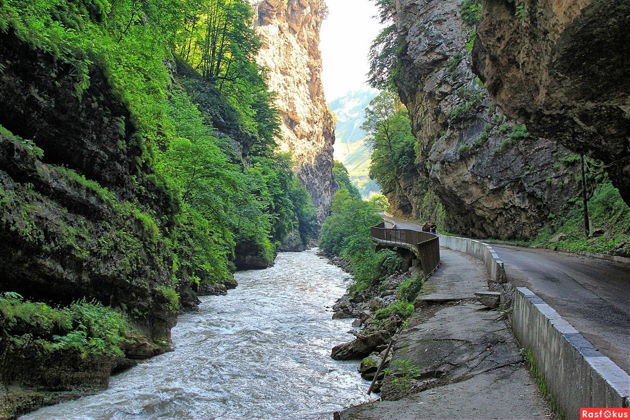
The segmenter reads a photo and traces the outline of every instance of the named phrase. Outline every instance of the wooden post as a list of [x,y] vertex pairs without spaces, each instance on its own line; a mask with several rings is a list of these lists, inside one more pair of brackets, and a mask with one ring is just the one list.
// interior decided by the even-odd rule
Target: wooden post
[[587,187],[586,174],[586,166],[584,154],[583,153],[580,155],[581,159],[582,181],[583,210],[584,218],[584,226],[586,237],[590,237],[590,219],[588,205]]
[[370,395],[378,377],[380,373],[390,351],[393,346],[394,340],[393,335],[388,346],[385,352],[382,360],[372,381],[369,388],[368,389],[367,394]]

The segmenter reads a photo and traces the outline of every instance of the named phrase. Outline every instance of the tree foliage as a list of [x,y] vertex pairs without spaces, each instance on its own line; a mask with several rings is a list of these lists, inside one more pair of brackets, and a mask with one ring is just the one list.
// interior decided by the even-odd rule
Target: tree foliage
[[196,70],[209,82],[218,88],[237,112],[241,130],[257,139],[266,145],[272,144],[274,136],[278,133],[278,121],[277,112],[272,105],[272,96],[267,88],[263,71],[255,62],[255,56],[260,46],[260,42],[251,24],[253,16],[252,8],[246,0],[195,0],[185,20],[183,29],[178,33],[176,53]]
[[[371,240],[370,227],[383,221],[379,213],[381,209],[378,202],[363,201],[357,192],[352,192],[342,185],[333,198],[331,214],[324,223],[320,240],[320,248],[326,253],[340,256],[349,262],[351,271],[356,282],[353,288],[355,292],[361,291],[386,275],[394,271],[400,266],[398,257],[391,251],[384,250],[376,252],[375,243]],[[339,163],[339,172],[343,169],[343,165]]]
[[399,102],[395,96],[387,91],[383,91],[372,100],[365,113],[366,117],[362,127],[368,135],[367,139],[371,146],[372,152],[370,170],[370,177],[378,182],[385,193],[395,191],[397,184],[402,177],[415,171],[415,138],[411,132],[411,127],[408,112]]
[[370,68],[368,74],[368,83],[373,87],[379,89],[390,89],[394,87],[396,81],[400,76],[400,61],[406,52],[407,44],[404,38],[393,21],[396,13],[395,1],[391,0],[373,0],[379,11],[380,24],[386,25],[372,42],[369,53]]
[[[0,31],[12,31],[35,48],[48,52],[71,65],[75,76],[75,94],[80,98],[89,84],[90,67],[97,65],[103,69],[114,89],[128,107],[136,133],[134,139],[144,152],[137,164],[156,184],[164,185],[178,204],[173,224],[160,221],[158,213],[137,211],[153,230],[158,230],[172,254],[173,285],[178,287],[201,282],[220,282],[230,277],[237,246],[258,253],[270,261],[275,255],[277,245],[292,229],[298,229],[305,243],[316,233],[315,211],[309,195],[294,174],[289,156],[276,154],[274,139],[278,133],[279,119],[263,71],[254,60],[260,44],[252,25],[252,8],[246,0],[2,0],[0,4]],[[184,88],[181,76],[172,74],[177,55],[184,60],[223,105],[215,119],[226,121],[225,134],[218,133]],[[246,154],[240,155],[231,144],[247,140]]]
[[333,168],[333,177],[337,190],[345,189],[353,196],[357,198],[361,197],[360,193],[356,187],[352,183],[350,179],[348,170],[342,163],[338,161],[334,161]]

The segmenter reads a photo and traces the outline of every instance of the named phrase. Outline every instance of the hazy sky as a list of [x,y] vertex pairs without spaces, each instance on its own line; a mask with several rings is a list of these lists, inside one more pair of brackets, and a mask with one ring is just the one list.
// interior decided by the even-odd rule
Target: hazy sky
[[327,0],[329,11],[328,17],[323,23],[320,46],[323,59],[323,82],[328,103],[349,91],[367,88],[366,77],[369,67],[367,56],[371,42],[379,32],[381,27],[378,20],[373,17],[377,15],[377,9],[370,0]]

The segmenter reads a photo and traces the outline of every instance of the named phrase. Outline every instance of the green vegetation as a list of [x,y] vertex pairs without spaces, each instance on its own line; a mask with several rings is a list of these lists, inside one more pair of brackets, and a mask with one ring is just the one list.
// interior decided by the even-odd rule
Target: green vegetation
[[[595,236],[586,236],[584,229],[584,217],[580,200],[575,199],[568,203],[566,213],[558,217],[552,218],[547,226],[543,228],[538,236],[525,244],[531,246],[553,248],[568,251],[581,251],[599,253],[615,253],[619,252],[630,257],[630,246],[626,245],[625,251],[616,248],[622,244],[630,242],[630,210],[621,197],[618,190],[607,180],[597,186],[592,196],[588,201],[589,205],[590,221],[594,229],[603,229],[602,233]],[[550,241],[560,233],[564,234],[562,239],[556,242]]]
[[368,82],[373,87],[382,90],[386,90],[394,88],[396,81],[400,78],[401,66],[401,58],[406,55],[407,45],[405,38],[400,34],[396,25],[393,21],[396,10],[395,2],[391,0],[374,0],[379,10],[379,15],[380,23],[384,25],[384,28],[372,43],[369,54],[370,68],[368,75]]
[[389,367],[384,370],[385,375],[392,377],[391,384],[398,388],[400,392],[404,392],[408,391],[414,380],[420,378],[420,369],[414,365],[414,363],[406,359],[394,359]]
[[24,352],[24,354],[49,354],[57,352],[72,352],[83,358],[98,356],[123,357],[123,352],[120,346],[123,342],[137,333],[131,329],[125,316],[95,302],[80,301],[65,308],[53,308],[46,304],[25,301],[21,295],[11,292],[6,292],[0,296],[0,328],[4,351]]
[[388,317],[393,314],[397,314],[400,318],[405,319],[409,317],[413,314],[414,310],[414,305],[411,303],[403,301],[397,301],[383,308],[379,309],[375,312],[375,318],[379,319],[383,319]]
[[157,288],[162,294],[167,301],[169,310],[173,312],[177,311],[180,306],[180,297],[178,293],[172,288],[163,286],[158,286]]
[[452,77],[458,76],[457,75],[457,69],[460,63],[464,56],[463,52],[459,52],[454,55],[450,57],[447,63],[447,68],[448,74]]
[[375,204],[361,200],[360,196],[351,193],[343,187],[333,196],[332,213],[325,221],[322,231],[320,242],[320,248],[328,254],[340,256],[349,262],[350,269],[356,282],[352,289],[355,292],[360,292],[380,280],[381,276],[395,269],[397,264],[393,263],[389,260],[396,259],[396,254],[391,251],[383,250],[377,252],[370,235],[370,227],[383,221],[377,213],[377,208]]
[[538,367],[532,350],[523,348],[519,351],[525,359],[526,364],[530,373],[537,385],[539,391],[541,395],[545,400],[553,413],[555,418],[565,419],[566,415],[551,393],[543,374]]
[[[350,270],[353,275],[355,283],[351,289],[352,293],[358,293],[370,287],[379,283],[382,278],[401,269],[402,262],[396,253],[390,250],[376,251],[376,247],[370,236],[370,227],[379,224],[383,220],[377,213],[383,210],[383,199],[376,196],[374,200],[363,201],[357,191],[352,192],[345,187],[346,182],[336,180],[341,186],[333,198],[331,215],[327,218],[323,226],[320,241],[320,247],[326,254],[339,256],[348,261]],[[344,174],[343,165],[337,163],[338,169],[337,173]]]
[[472,147],[468,144],[463,144],[458,147],[458,153],[461,155],[463,155],[467,153],[471,148]]
[[412,316],[415,310],[414,302],[421,290],[424,284],[424,277],[419,275],[409,277],[409,278],[399,285],[397,292],[397,299],[389,305],[376,311],[374,315],[376,319],[382,319],[387,318],[393,315],[397,315],[401,320],[406,320]]
[[453,123],[468,116],[471,112],[475,111],[482,101],[484,95],[482,90],[474,88],[465,87],[461,87],[454,92],[463,102],[456,106],[447,116],[449,123]]
[[[390,202],[394,203],[401,191],[401,179],[413,179],[417,182],[424,182],[416,163],[419,153],[419,145],[411,131],[411,124],[408,112],[400,103],[397,97],[389,91],[383,91],[372,101],[366,111],[366,119],[363,127],[369,135],[367,139],[372,149],[372,160],[370,168],[370,177],[378,183]],[[444,209],[438,197],[428,186],[419,198],[419,202],[414,204],[424,219],[434,221],[442,230],[445,217]]]
[[[492,153],[494,154],[501,153],[505,151],[513,145],[519,140],[529,138],[529,134],[526,126],[521,124],[514,124],[504,123],[497,128],[497,132],[502,135],[508,135],[497,147],[493,148]],[[484,127],[484,133],[481,134],[487,133]]]
[[476,39],[476,26],[481,17],[482,4],[480,0],[465,0],[460,7],[460,15],[462,19],[470,28],[467,35],[467,41],[465,45],[466,49],[470,52],[472,52]]
[[333,178],[336,186],[339,191],[343,189],[347,190],[349,194],[356,198],[360,198],[361,196],[358,190],[351,181],[349,175],[348,171],[342,163],[338,161],[334,161],[333,168]]
[[467,38],[465,45],[465,47],[468,52],[472,52],[476,41],[477,33],[476,28],[473,28],[468,31]]
[[[81,98],[90,84],[90,67],[97,65],[104,70],[115,91],[129,108],[136,132],[133,138],[143,152],[137,164],[150,180],[174,199],[176,209],[160,209],[167,213],[171,210],[176,214],[168,220],[153,209],[145,209],[141,203],[120,202],[116,194],[73,170],[58,167],[67,177],[93,191],[118,214],[138,222],[152,241],[167,246],[172,262],[172,284],[164,285],[170,306],[178,306],[179,298],[171,292],[202,282],[216,283],[231,278],[236,252],[254,254],[270,262],[274,258],[277,246],[290,231],[298,229],[304,244],[317,234],[315,211],[310,196],[293,174],[291,156],[275,154],[274,138],[278,132],[279,122],[262,70],[254,61],[260,42],[250,24],[254,13],[246,0],[158,0],[150,2],[131,0],[38,0],[30,1],[6,0],[0,7],[0,31],[14,31],[19,38],[71,65],[75,79],[74,94]],[[44,152],[32,143],[1,129],[0,134],[22,144],[40,158]],[[241,143],[243,154],[237,153],[228,137],[217,135],[217,127]],[[182,71],[173,81],[170,72],[172,62]],[[116,236],[131,237],[126,230]],[[119,148],[128,147],[122,139]],[[220,120],[222,127],[213,126]]]
[[397,295],[398,299],[405,302],[413,303],[415,299],[421,290],[423,286],[424,282],[424,278],[420,275],[416,275],[406,280],[398,286]]
[[480,0],[466,0],[461,3],[460,9],[460,15],[462,19],[467,25],[472,26],[476,25],[479,21],[481,17],[481,13],[482,7]]
[[406,174],[413,174],[415,170],[415,138],[412,133],[408,112],[396,97],[388,91],[383,91],[374,98],[365,112],[366,117],[362,127],[368,135],[367,140],[372,149],[372,158],[370,168],[370,177],[378,182],[384,192],[388,193],[396,190],[400,179]]
[[516,6],[515,16],[522,22],[520,23],[524,23],[527,18],[529,14],[527,6],[523,4],[520,4]]
[[44,152],[43,150],[35,145],[32,140],[22,138],[14,134],[4,127],[5,126],[0,125],[0,135],[17,143],[24,147],[32,156],[39,159],[43,158]]

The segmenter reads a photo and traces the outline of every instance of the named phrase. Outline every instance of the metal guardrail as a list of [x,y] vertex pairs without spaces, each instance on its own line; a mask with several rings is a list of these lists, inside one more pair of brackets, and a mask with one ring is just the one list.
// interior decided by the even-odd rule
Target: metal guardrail
[[438,267],[440,261],[439,246],[439,237],[430,233],[407,229],[389,228],[385,228],[384,222],[371,228],[371,234],[372,238],[387,245],[402,244],[412,246],[417,252],[416,254],[420,262],[423,271],[427,277]]

